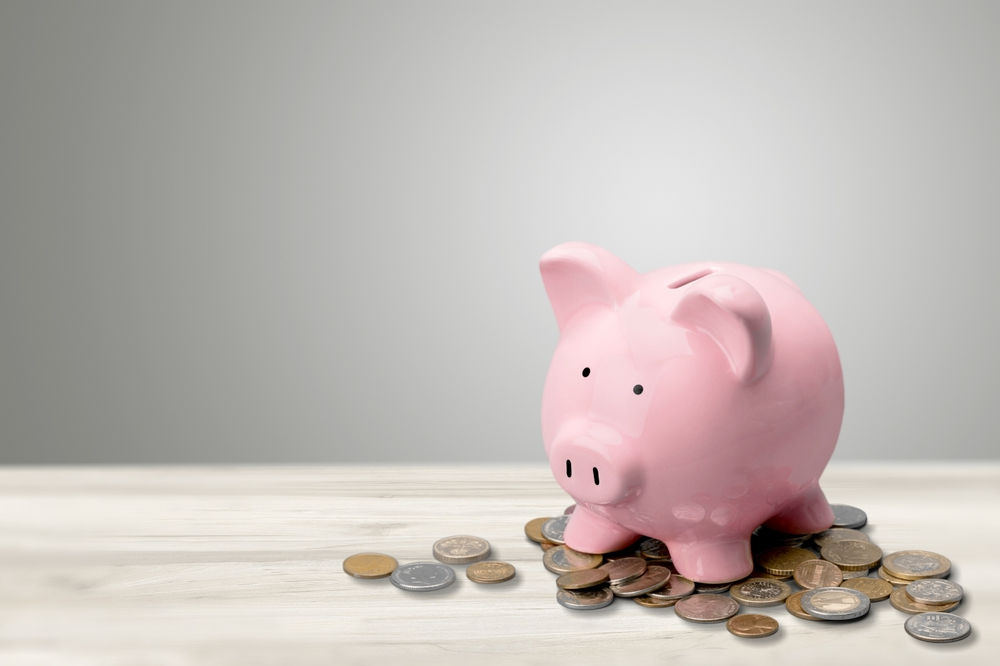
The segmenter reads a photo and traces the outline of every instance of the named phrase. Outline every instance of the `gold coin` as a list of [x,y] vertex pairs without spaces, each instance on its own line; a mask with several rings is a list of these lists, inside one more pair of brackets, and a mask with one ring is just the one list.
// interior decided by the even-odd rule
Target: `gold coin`
[[803,619],[813,621],[821,621],[820,618],[815,617],[806,612],[802,607],[801,602],[801,597],[810,590],[803,590],[794,593],[787,597],[785,601],[786,610],[794,616]]
[[608,582],[609,576],[607,571],[598,568],[577,571],[573,571],[560,575],[556,582],[557,586],[562,589],[576,590],[590,588]]
[[868,542],[856,540],[841,540],[829,543],[821,549],[822,558],[829,561],[846,571],[857,571],[868,570],[879,565],[882,557],[882,550],[877,546]]
[[759,578],[752,578],[745,581],[734,583],[730,589],[730,596],[743,606],[760,607],[779,605],[791,594],[791,588],[782,581]]
[[398,568],[398,561],[387,555],[376,553],[362,553],[353,555],[344,560],[343,569],[348,575],[359,578],[372,579],[388,577]]
[[883,565],[887,573],[899,579],[914,580],[928,578],[939,578],[947,576],[951,569],[951,564],[948,558],[929,551],[909,550],[892,553],[885,557]]
[[819,559],[815,553],[806,549],[790,547],[779,547],[762,552],[756,556],[756,563],[768,573],[783,576],[791,576],[798,565],[807,560]]
[[544,518],[537,518],[530,521],[525,525],[524,530],[527,537],[531,540],[541,544],[552,543],[542,535],[541,526],[551,518],[546,517]]
[[839,567],[830,562],[822,560],[807,560],[796,567],[793,575],[795,582],[804,589],[813,589],[819,587],[837,587],[844,581],[843,574]]
[[792,574],[784,575],[776,574],[772,574],[757,566],[756,565],[748,578],[764,578],[778,580],[789,580],[793,578]]
[[878,577],[896,586],[903,586],[908,585],[911,581],[897,578],[888,573],[883,566],[878,568],[877,573]]
[[482,561],[473,564],[468,567],[466,571],[467,577],[474,582],[484,584],[493,584],[505,582],[514,578],[516,571],[514,566],[506,562],[494,561]]
[[821,548],[829,543],[841,540],[857,540],[869,542],[870,540],[867,534],[855,529],[843,528],[833,528],[814,535],[813,540],[817,547]]
[[873,602],[881,601],[887,599],[893,591],[893,585],[889,582],[879,578],[863,577],[844,580],[840,587],[852,589],[856,590],[864,594]]
[[904,587],[896,587],[889,596],[890,604],[896,609],[906,613],[914,615],[927,612],[949,612],[953,610],[958,606],[960,602],[954,602],[946,604],[934,605],[924,604],[912,601],[906,594]]
[[550,571],[559,575],[576,571],[596,568],[602,563],[603,559],[601,555],[581,553],[571,549],[564,544],[545,551],[543,558],[543,565]]
[[759,638],[769,636],[777,632],[779,626],[777,620],[766,615],[758,614],[744,614],[737,615],[729,619],[726,626],[730,633],[740,637],[753,638]]
[[642,596],[632,597],[633,601],[645,607],[652,608],[659,608],[672,607],[677,603],[678,599],[664,599],[653,597],[646,595],[640,595]]

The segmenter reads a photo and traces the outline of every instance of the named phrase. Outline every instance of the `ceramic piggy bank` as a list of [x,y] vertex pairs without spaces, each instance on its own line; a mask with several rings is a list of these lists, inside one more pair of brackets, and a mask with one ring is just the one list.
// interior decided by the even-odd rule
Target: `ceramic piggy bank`
[[586,243],[567,243],[548,251],[539,266],[561,335],[548,372],[542,403],[543,438],[554,476],[578,504],[564,532],[566,545],[581,552],[602,553],[623,549],[643,534],[665,541],[680,574],[699,582],[730,582],[751,574],[750,534],[761,524],[786,533],[814,533],[831,527],[834,516],[817,482],[838,439],[844,404],[842,371],[833,338],[823,320],[792,281],[777,271],[721,262],[691,263],[639,274],[609,252]]

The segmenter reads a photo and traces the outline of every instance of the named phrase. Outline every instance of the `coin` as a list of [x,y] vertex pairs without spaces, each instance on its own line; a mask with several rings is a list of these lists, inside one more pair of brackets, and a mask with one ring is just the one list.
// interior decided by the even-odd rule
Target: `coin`
[[794,616],[799,618],[814,621],[818,621],[821,619],[811,615],[804,610],[801,605],[801,597],[810,590],[803,590],[792,594],[785,600],[786,610]]
[[819,587],[838,587],[844,579],[841,569],[833,563],[819,559],[804,561],[795,568],[793,576],[796,583],[804,589],[813,589]]
[[888,599],[893,589],[892,584],[879,578],[863,577],[844,580],[840,587],[859,591],[869,598],[870,601],[875,602],[882,601]]
[[564,544],[564,531],[571,517],[571,514],[566,514],[550,519],[543,524],[541,530],[543,537],[549,541],[559,544]]
[[815,559],[819,559],[814,552],[801,548],[780,547],[764,551],[756,556],[756,563],[769,573],[784,576],[791,576],[798,565],[804,561]]
[[608,582],[609,578],[608,573],[601,569],[589,569],[585,570],[573,571],[561,575],[556,581],[557,586],[562,589],[574,590],[590,588]]
[[725,583],[705,583],[695,582],[695,594],[723,594],[731,589],[732,583],[729,582]]
[[777,632],[779,626],[776,620],[766,615],[756,614],[744,614],[737,615],[728,620],[727,626],[728,631],[736,636],[748,638],[759,638],[769,636]]
[[616,596],[629,598],[648,594],[661,588],[666,584],[671,576],[670,570],[664,567],[655,565],[649,565],[644,573],[633,580],[620,584],[612,584],[611,589]]
[[546,551],[558,546],[559,545],[551,542],[544,542],[546,543],[541,543],[540,545],[543,551]]
[[956,583],[942,579],[922,579],[908,584],[905,588],[905,592],[910,599],[918,603],[929,604],[946,604],[961,601],[963,597],[963,588]]
[[758,578],[752,578],[732,584],[730,591],[730,596],[742,605],[752,607],[762,607],[780,605],[790,595],[792,591],[788,584],[778,580]]
[[945,577],[950,573],[951,564],[948,558],[929,551],[909,550],[892,553],[886,556],[883,562],[883,566],[888,574],[899,579],[914,580],[928,578],[940,578]]
[[642,557],[642,553],[637,544],[633,544],[632,546],[616,551],[604,554],[603,556],[606,562],[609,562],[621,559],[630,558]]
[[904,586],[913,581],[897,578],[888,573],[882,565],[877,571],[877,574],[880,578],[889,582],[895,586],[903,585]]
[[675,612],[681,618],[692,622],[703,623],[711,623],[725,621],[739,612],[739,604],[727,596],[712,594],[689,596],[679,600],[675,606]]
[[879,565],[883,554],[879,547],[869,542],[854,540],[842,540],[829,543],[821,549],[822,558],[835,564],[842,569],[850,571],[868,570]]
[[647,595],[639,595],[631,599],[640,605],[650,608],[659,608],[672,607],[677,603],[677,599],[663,599]]
[[866,577],[870,574],[870,570],[861,570],[859,571],[842,571],[842,575],[844,580],[854,579],[852,578]]
[[896,587],[889,597],[890,603],[896,609],[909,614],[917,614],[927,612],[936,612],[945,613],[949,612],[958,606],[960,602],[954,602],[946,604],[929,605],[916,602],[910,599],[907,595],[905,587]]
[[526,524],[524,530],[527,537],[531,540],[541,544],[550,543],[544,536],[541,531],[541,528],[544,523],[552,518],[545,517],[543,518],[537,518],[530,521]]
[[801,607],[808,613],[816,617],[826,620],[845,620],[857,618],[867,614],[870,608],[870,601],[865,595],[855,590],[836,587],[826,587],[807,591],[800,599]]
[[433,545],[433,555],[437,560],[449,564],[468,564],[486,559],[489,555],[491,550],[489,542],[478,537],[463,535],[442,538]]
[[343,563],[343,569],[348,575],[359,578],[368,579],[384,578],[391,575],[398,566],[397,560],[387,555],[376,553],[362,553],[353,555],[345,559]]
[[508,563],[497,561],[484,561],[471,564],[466,571],[467,577],[474,582],[484,584],[493,584],[505,582],[514,578],[516,572],[515,567]]
[[635,579],[642,575],[646,570],[647,566],[644,559],[637,557],[629,557],[607,562],[599,567],[605,570],[609,573],[610,583],[614,585],[620,585]]
[[777,580],[789,580],[793,578],[792,574],[785,575],[781,574],[772,574],[757,566],[755,566],[749,577],[758,578],[765,578]]
[[543,556],[543,565],[550,571],[560,575],[574,571],[597,568],[601,563],[603,558],[599,555],[582,553],[571,549],[567,546],[561,545],[546,551]]
[[642,556],[651,560],[662,560],[671,561],[671,556],[665,543],[657,539],[650,538],[642,542],[639,547]]
[[858,530],[843,528],[832,528],[819,533],[813,536],[813,541],[817,547],[821,548],[829,543],[841,540],[856,540],[869,542],[870,538],[864,533]]
[[867,521],[867,516],[865,512],[860,509],[848,505],[836,504],[831,504],[830,506],[834,513],[834,517],[833,527],[854,528],[859,528],[865,525]]
[[662,600],[671,600],[675,601],[690,595],[694,593],[695,583],[687,578],[677,575],[672,574],[663,587],[650,593],[649,596]]
[[913,616],[905,621],[904,628],[909,635],[920,640],[937,643],[950,642],[966,638],[971,632],[971,624],[963,618],[949,613],[927,612]]
[[592,610],[602,608],[611,604],[614,600],[614,595],[608,587],[597,588],[584,590],[566,590],[560,589],[557,593],[557,600],[559,604],[567,608],[575,610]]
[[438,590],[448,586],[455,582],[456,578],[454,570],[446,565],[435,562],[417,562],[400,566],[392,574],[390,578],[393,585],[404,590],[417,592]]

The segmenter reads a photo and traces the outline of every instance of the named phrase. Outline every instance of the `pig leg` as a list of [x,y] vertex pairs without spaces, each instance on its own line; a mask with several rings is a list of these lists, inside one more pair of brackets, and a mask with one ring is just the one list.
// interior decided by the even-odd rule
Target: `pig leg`
[[813,484],[802,492],[798,497],[793,500],[779,513],[765,523],[766,527],[782,532],[792,534],[807,534],[816,533],[830,528],[834,520],[834,514],[818,484]]
[[666,541],[674,565],[682,576],[698,582],[707,583],[723,583],[739,580],[749,575],[753,569],[750,545],[750,534],[741,537],[732,534],[723,539],[696,539],[688,542]]
[[635,542],[640,535],[625,529],[603,517],[591,511],[581,504],[577,505],[564,532],[564,539],[567,546],[580,552],[596,554],[611,552],[621,549]]

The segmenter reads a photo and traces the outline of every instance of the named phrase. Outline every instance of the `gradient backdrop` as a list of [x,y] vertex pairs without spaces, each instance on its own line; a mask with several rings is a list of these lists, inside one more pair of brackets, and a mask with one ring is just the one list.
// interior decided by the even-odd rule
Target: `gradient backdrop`
[[542,461],[539,398],[557,332],[537,270],[539,255],[561,241],[583,240],[603,245],[643,272],[676,262],[716,259],[776,268],[796,280],[832,328],[844,365],[848,403],[837,459],[1000,457],[1000,278],[1000,2],[713,3],[451,2],[0,2],[0,463]]

